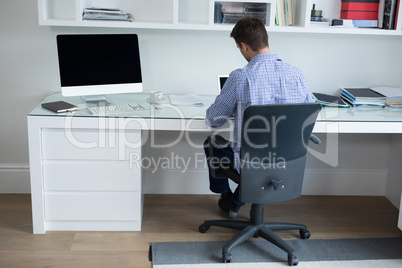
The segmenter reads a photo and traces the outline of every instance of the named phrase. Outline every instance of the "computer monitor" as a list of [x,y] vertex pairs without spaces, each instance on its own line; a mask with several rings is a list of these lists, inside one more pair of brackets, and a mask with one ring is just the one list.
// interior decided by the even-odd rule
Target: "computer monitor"
[[98,101],[103,94],[133,93],[142,91],[142,80],[138,38],[136,34],[82,34],[78,35],[57,35],[57,41],[58,57],[61,85],[62,96],[86,96],[87,101]]
[[223,87],[225,83],[228,78],[228,75],[219,75],[217,76],[218,86],[219,91],[218,94],[219,94]]

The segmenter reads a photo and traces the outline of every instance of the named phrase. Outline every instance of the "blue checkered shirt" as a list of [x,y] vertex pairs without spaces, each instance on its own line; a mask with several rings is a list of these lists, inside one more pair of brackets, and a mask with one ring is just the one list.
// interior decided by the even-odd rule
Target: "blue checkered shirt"
[[233,148],[235,156],[235,166],[238,171],[240,168],[240,159],[239,159],[243,114],[246,108],[251,105],[277,104],[314,102],[306,82],[305,78],[300,69],[283,62],[278,55],[266,53],[254,56],[248,64],[242,69],[238,69],[231,72],[220,93],[213,104],[209,107],[206,113],[206,123],[212,127],[218,127],[222,125],[232,116],[235,118],[233,136],[234,141]]

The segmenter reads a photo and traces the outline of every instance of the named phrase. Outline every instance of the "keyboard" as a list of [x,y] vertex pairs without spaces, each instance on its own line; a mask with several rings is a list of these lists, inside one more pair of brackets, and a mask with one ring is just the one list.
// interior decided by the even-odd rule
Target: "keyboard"
[[136,111],[151,109],[151,104],[147,102],[143,102],[145,103],[134,103],[130,104],[114,105],[113,104],[106,106],[101,106],[87,107],[88,110],[94,115],[105,115],[118,114]]

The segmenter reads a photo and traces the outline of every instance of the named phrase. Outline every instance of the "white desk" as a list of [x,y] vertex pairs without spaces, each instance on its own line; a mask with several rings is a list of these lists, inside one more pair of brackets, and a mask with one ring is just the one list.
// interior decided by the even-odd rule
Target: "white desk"
[[[205,132],[215,131],[204,124],[205,111],[214,100],[215,96],[203,96],[204,107],[169,106],[161,110],[151,109],[123,115],[119,117],[93,116],[84,108],[73,114],[55,114],[37,105],[28,116],[29,146],[30,162],[33,224],[33,233],[44,233],[48,230],[72,230],[139,231],[141,227],[142,210],[143,206],[142,171],[132,161],[141,158],[142,154],[141,148],[144,142],[144,131],[161,130],[181,131],[184,136],[188,131]],[[314,129],[314,133],[402,133],[402,111],[379,109],[366,111],[346,109],[322,109]],[[400,176],[402,168],[398,161],[389,165],[386,196],[395,206],[399,207],[402,189],[402,180]],[[110,96],[114,104],[144,102],[148,95],[144,94]],[[402,149],[402,135],[396,135],[392,140],[390,159],[396,159]],[[57,93],[46,97],[44,102],[63,100],[83,107],[83,102],[79,97],[65,98]],[[227,124],[218,130],[231,130],[231,125]],[[398,227],[402,229],[401,215]]]

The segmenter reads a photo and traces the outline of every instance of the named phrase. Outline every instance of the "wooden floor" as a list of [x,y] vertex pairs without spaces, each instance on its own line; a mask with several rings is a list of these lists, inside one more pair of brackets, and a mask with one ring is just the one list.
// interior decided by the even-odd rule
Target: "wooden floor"
[[[218,195],[146,195],[145,202],[142,228],[142,232],[48,232],[43,235],[32,235],[32,228],[30,195],[0,195],[0,267],[106,267],[153,267],[148,260],[148,250],[151,242],[166,241],[208,241],[229,240],[237,232],[229,229],[213,227],[206,233],[202,234],[198,232],[198,226],[206,219],[214,219],[225,218],[217,206]],[[312,235],[311,239],[360,238],[383,237],[402,237],[402,232],[397,227],[398,210],[384,197],[317,196],[304,196],[298,199],[280,204],[266,205],[265,212],[266,221],[286,221],[306,224]],[[277,233],[284,239],[299,239],[298,232],[291,231]],[[246,219],[249,212],[248,204],[239,213],[239,219]]]

